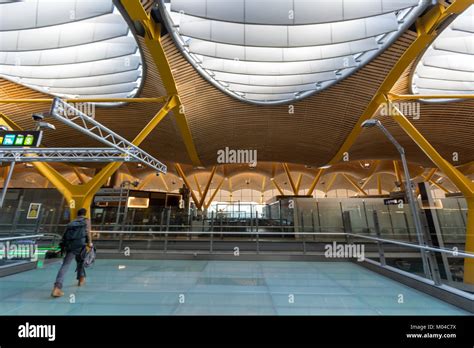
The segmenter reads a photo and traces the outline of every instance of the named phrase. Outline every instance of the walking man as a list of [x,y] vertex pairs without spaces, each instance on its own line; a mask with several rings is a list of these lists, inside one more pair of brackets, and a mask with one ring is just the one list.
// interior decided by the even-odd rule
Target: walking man
[[90,220],[86,218],[87,210],[82,208],[77,211],[77,218],[68,224],[61,243],[62,244],[62,248],[66,253],[62,264],[57,276],[51,296],[54,297],[60,297],[64,295],[62,289],[64,278],[68,270],[71,263],[75,258],[77,265],[77,274],[78,286],[81,286],[85,284],[85,271],[81,254],[82,249],[85,247],[89,250],[92,246],[91,229],[91,225]]

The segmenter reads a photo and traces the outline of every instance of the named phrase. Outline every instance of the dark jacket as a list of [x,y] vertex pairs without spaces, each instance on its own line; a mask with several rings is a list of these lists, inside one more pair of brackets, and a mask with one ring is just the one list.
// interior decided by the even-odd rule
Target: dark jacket
[[87,218],[83,217],[78,217],[67,225],[66,230],[63,236],[62,243],[63,249],[67,252],[72,252],[79,253],[86,244],[89,243],[89,237],[88,232],[89,226]]

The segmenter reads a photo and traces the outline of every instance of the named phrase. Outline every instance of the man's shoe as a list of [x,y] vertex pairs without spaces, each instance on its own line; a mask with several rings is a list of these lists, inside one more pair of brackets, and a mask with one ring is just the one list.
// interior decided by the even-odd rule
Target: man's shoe
[[58,287],[54,287],[52,292],[51,295],[53,297],[62,297],[64,294],[64,292],[60,289]]
[[78,281],[78,285],[79,287],[84,285],[85,283],[85,279],[86,281],[85,277],[80,277]]

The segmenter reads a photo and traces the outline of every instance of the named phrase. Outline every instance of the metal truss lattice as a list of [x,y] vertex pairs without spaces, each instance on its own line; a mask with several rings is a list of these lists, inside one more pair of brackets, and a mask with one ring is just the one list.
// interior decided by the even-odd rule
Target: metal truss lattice
[[138,162],[137,158],[127,155],[120,151],[112,148],[26,148],[10,149],[0,149],[0,162]]
[[91,137],[119,151],[124,155],[133,158],[156,171],[166,173],[167,167],[160,161],[122,137],[100,123],[91,117],[85,114],[73,106],[56,97],[51,107],[50,116],[90,137]]

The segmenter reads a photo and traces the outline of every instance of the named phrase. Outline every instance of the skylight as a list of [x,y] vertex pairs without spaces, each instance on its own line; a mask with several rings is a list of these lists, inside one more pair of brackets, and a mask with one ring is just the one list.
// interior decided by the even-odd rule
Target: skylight
[[472,5],[456,18],[447,28],[443,30],[422,56],[416,67],[412,81],[412,90],[413,94],[426,95],[448,95],[452,94],[461,95],[470,95],[474,94],[474,5]]
[[24,1],[0,1],[0,77],[7,79],[45,93],[66,98],[123,98],[134,97],[140,88],[143,72],[141,55],[136,41],[123,17],[110,0],[28,0]]
[[345,78],[369,62],[391,44],[401,33],[407,29],[429,4],[428,0],[256,0],[161,0],[160,10],[177,45],[189,61],[204,77],[221,90],[239,99],[257,104],[280,104],[303,98],[322,90]]

